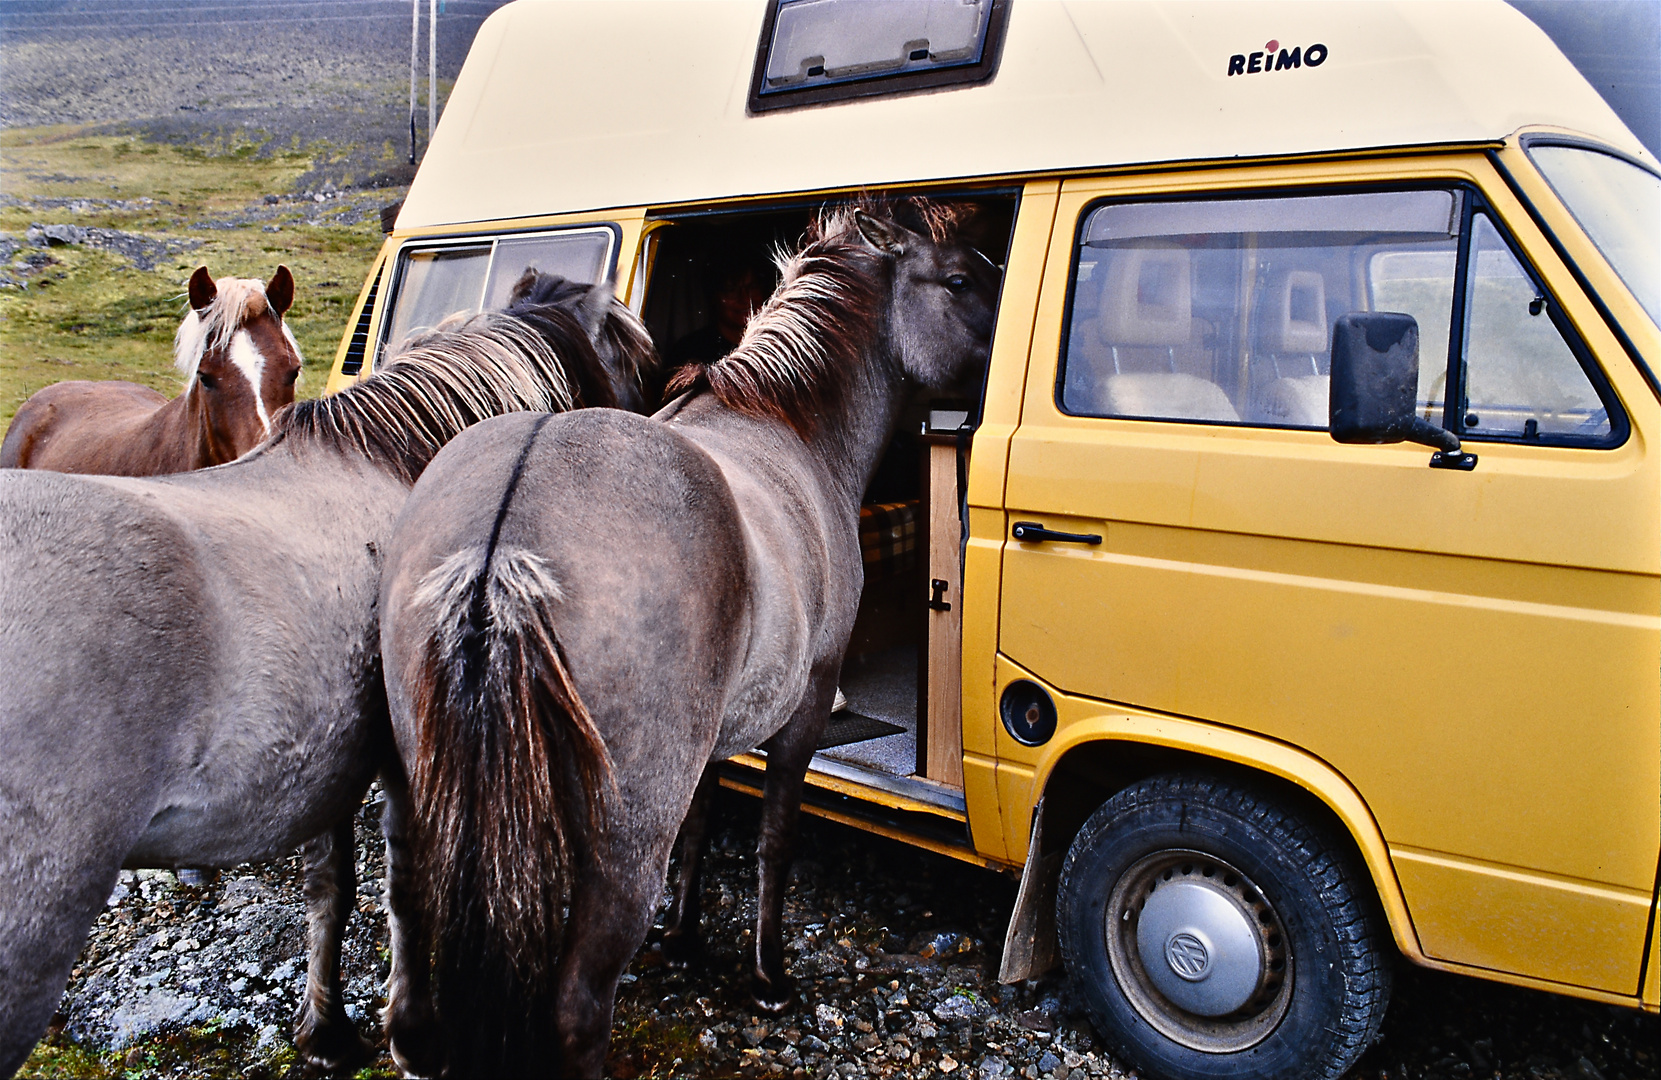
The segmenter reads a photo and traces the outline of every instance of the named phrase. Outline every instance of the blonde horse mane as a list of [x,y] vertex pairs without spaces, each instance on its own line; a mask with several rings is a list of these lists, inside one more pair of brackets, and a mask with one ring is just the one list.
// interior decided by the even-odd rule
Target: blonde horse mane
[[[381,463],[412,484],[438,450],[468,426],[490,417],[516,411],[558,412],[572,408],[572,394],[562,359],[551,344],[522,320],[490,311],[407,340],[400,352],[367,379],[329,398],[297,402],[274,417],[270,446],[286,438],[304,438]],[[569,343],[571,348],[592,348],[585,339]]]

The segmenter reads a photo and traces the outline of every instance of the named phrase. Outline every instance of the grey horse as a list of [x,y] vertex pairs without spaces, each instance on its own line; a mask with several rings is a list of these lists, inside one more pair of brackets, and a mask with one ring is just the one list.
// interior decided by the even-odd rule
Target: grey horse
[[412,492],[388,549],[382,598],[382,643],[395,738],[413,788],[415,856],[433,932],[448,1076],[599,1076],[608,1046],[618,978],[644,938],[663,890],[670,849],[708,764],[762,744],[768,749],[756,963],[758,996],[782,1005],[790,996],[781,945],[782,892],[806,768],[828,714],[861,590],[858,502],[902,408],[918,387],[941,388],[988,357],[998,271],[956,236],[958,208],[915,200],[842,209],[819,220],[797,255],[781,261],[783,281],[729,357],[679,373],[670,388],[682,396],[651,420],[610,410],[500,418],[470,429],[439,454]]
[[425,336],[367,380],[331,398],[298,403],[274,418],[272,438],[236,462],[203,471],[147,480],[0,469],[0,881],[0,1077],[11,1076],[45,1028],[83,941],[123,866],[220,867],[281,856],[305,841],[310,968],[295,1039],[304,1061],[319,1071],[350,1066],[370,1052],[343,1012],[338,967],[341,936],[355,896],[351,818],[376,770],[386,768],[389,878],[395,968],[387,1013],[396,1057],[401,1040],[418,1047],[430,1027],[422,963],[413,989],[398,976],[410,967],[398,914],[410,907],[401,823],[406,795],[387,728],[376,613],[382,549],[412,483],[442,445],[471,423],[510,411],[560,409],[573,404],[566,363],[597,372],[594,344],[629,346],[608,363],[639,376],[656,363],[646,331],[605,284],[535,307],[541,324],[494,312]]

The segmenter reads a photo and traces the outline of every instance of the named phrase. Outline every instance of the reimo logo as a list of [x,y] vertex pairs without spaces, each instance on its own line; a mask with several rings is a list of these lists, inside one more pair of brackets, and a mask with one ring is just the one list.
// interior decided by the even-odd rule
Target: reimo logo
[[1229,58],[1227,76],[1273,72],[1304,67],[1319,67],[1328,58],[1328,47],[1321,43],[1283,48],[1278,40],[1270,39],[1261,50],[1243,54],[1234,54]]

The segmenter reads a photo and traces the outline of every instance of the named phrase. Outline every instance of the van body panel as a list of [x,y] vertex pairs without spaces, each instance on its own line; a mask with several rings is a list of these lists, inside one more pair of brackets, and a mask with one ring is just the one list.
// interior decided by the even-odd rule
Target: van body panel
[[[1548,38],[1523,15],[1501,4],[1118,4],[1029,0],[1011,5],[997,72],[977,86],[748,115],[745,103],[765,11],[750,0],[688,4],[661,1],[626,5],[510,3],[483,22],[398,219],[399,228],[522,218],[547,211],[696,202],[744,194],[757,196],[1098,167],[1501,139],[1526,123],[1562,124],[1642,155],[1642,147]],[[1285,44],[1286,64],[1277,70],[1229,75],[1232,58],[1244,59],[1273,39]],[[1324,46],[1322,63],[1291,65],[1291,49]],[[603,86],[603,105],[586,105]]]
[[1494,970],[1527,972],[1551,981],[1624,994],[1637,994],[1652,899],[1650,891],[1620,890],[1394,845],[1390,851],[1426,955],[1434,958],[1451,959]]
[[1001,809],[1002,802],[998,788],[998,763],[994,759],[966,751],[963,762],[964,788],[970,833],[976,851],[990,860],[1005,863],[1010,862],[1004,836]]
[[[1057,374],[1077,230],[1089,207],[1103,198],[1219,192],[1218,181],[1247,194],[1264,183],[1313,192],[1322,180],[1363,181],[1378,175],[1378,162],[1314,164],[1236,174],[1068,181],[1062,186],[1020,426],[1011,440],[1005,502],[1009,518],[1104,538],[1099,545],[1005,542],[1000,653],[1065,692],[1229,726],[1303,748],[1356,786],[1390,843],[1433,853],[1443,861],[1415,877],[1444,960],[1505,968],[1494,951],[1461,951],[1478,936],[1445,919],[1478,894],[1560,930],[1556,944],[1580,958],[1568,967],[1524,942],[1511,947],[1517,973],[1620,993],[1635,994],[1648,908],[1628,898],[1652,893],[1661,826],[1654,809],[1661,797],[1661,514],[1661,471],[1653,443],[1661,411],[1602,318],[1485,160],[1474,155],[1387,164],[1391,176],[1476,185],[1599,363],[1631,421],[1630,434],[1612,450],[1469,440],[1481,463],[1472,472],[1429,469],[1427,447],[1338,445],[1323,431],[1066,415],[1058,405]],[[1032,762],[1030,751],[998,729],[1000,760]],[[1511,877],[1466,868],[1479,862],[1517,868]],[[1012,856],[1026,825],[1005,819]],[[1549,884],[1563,878],[1595,886],[1590,894]]]
[[1661,904],[1652,904],[1652,913],[1645,970],[1641,998],[1643,1007],[1648,1011],[1654,1012],[1661,1011],[1661,948],[1658,948],[1657,936],[1661,931]]

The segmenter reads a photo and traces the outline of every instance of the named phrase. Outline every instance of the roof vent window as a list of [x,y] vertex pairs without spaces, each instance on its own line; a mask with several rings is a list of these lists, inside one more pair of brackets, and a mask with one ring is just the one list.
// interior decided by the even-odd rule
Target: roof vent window
[[986,80],[990,76],[1005,7],[1003,0],[776,0],[765,27],[750,102],[752,111]]

